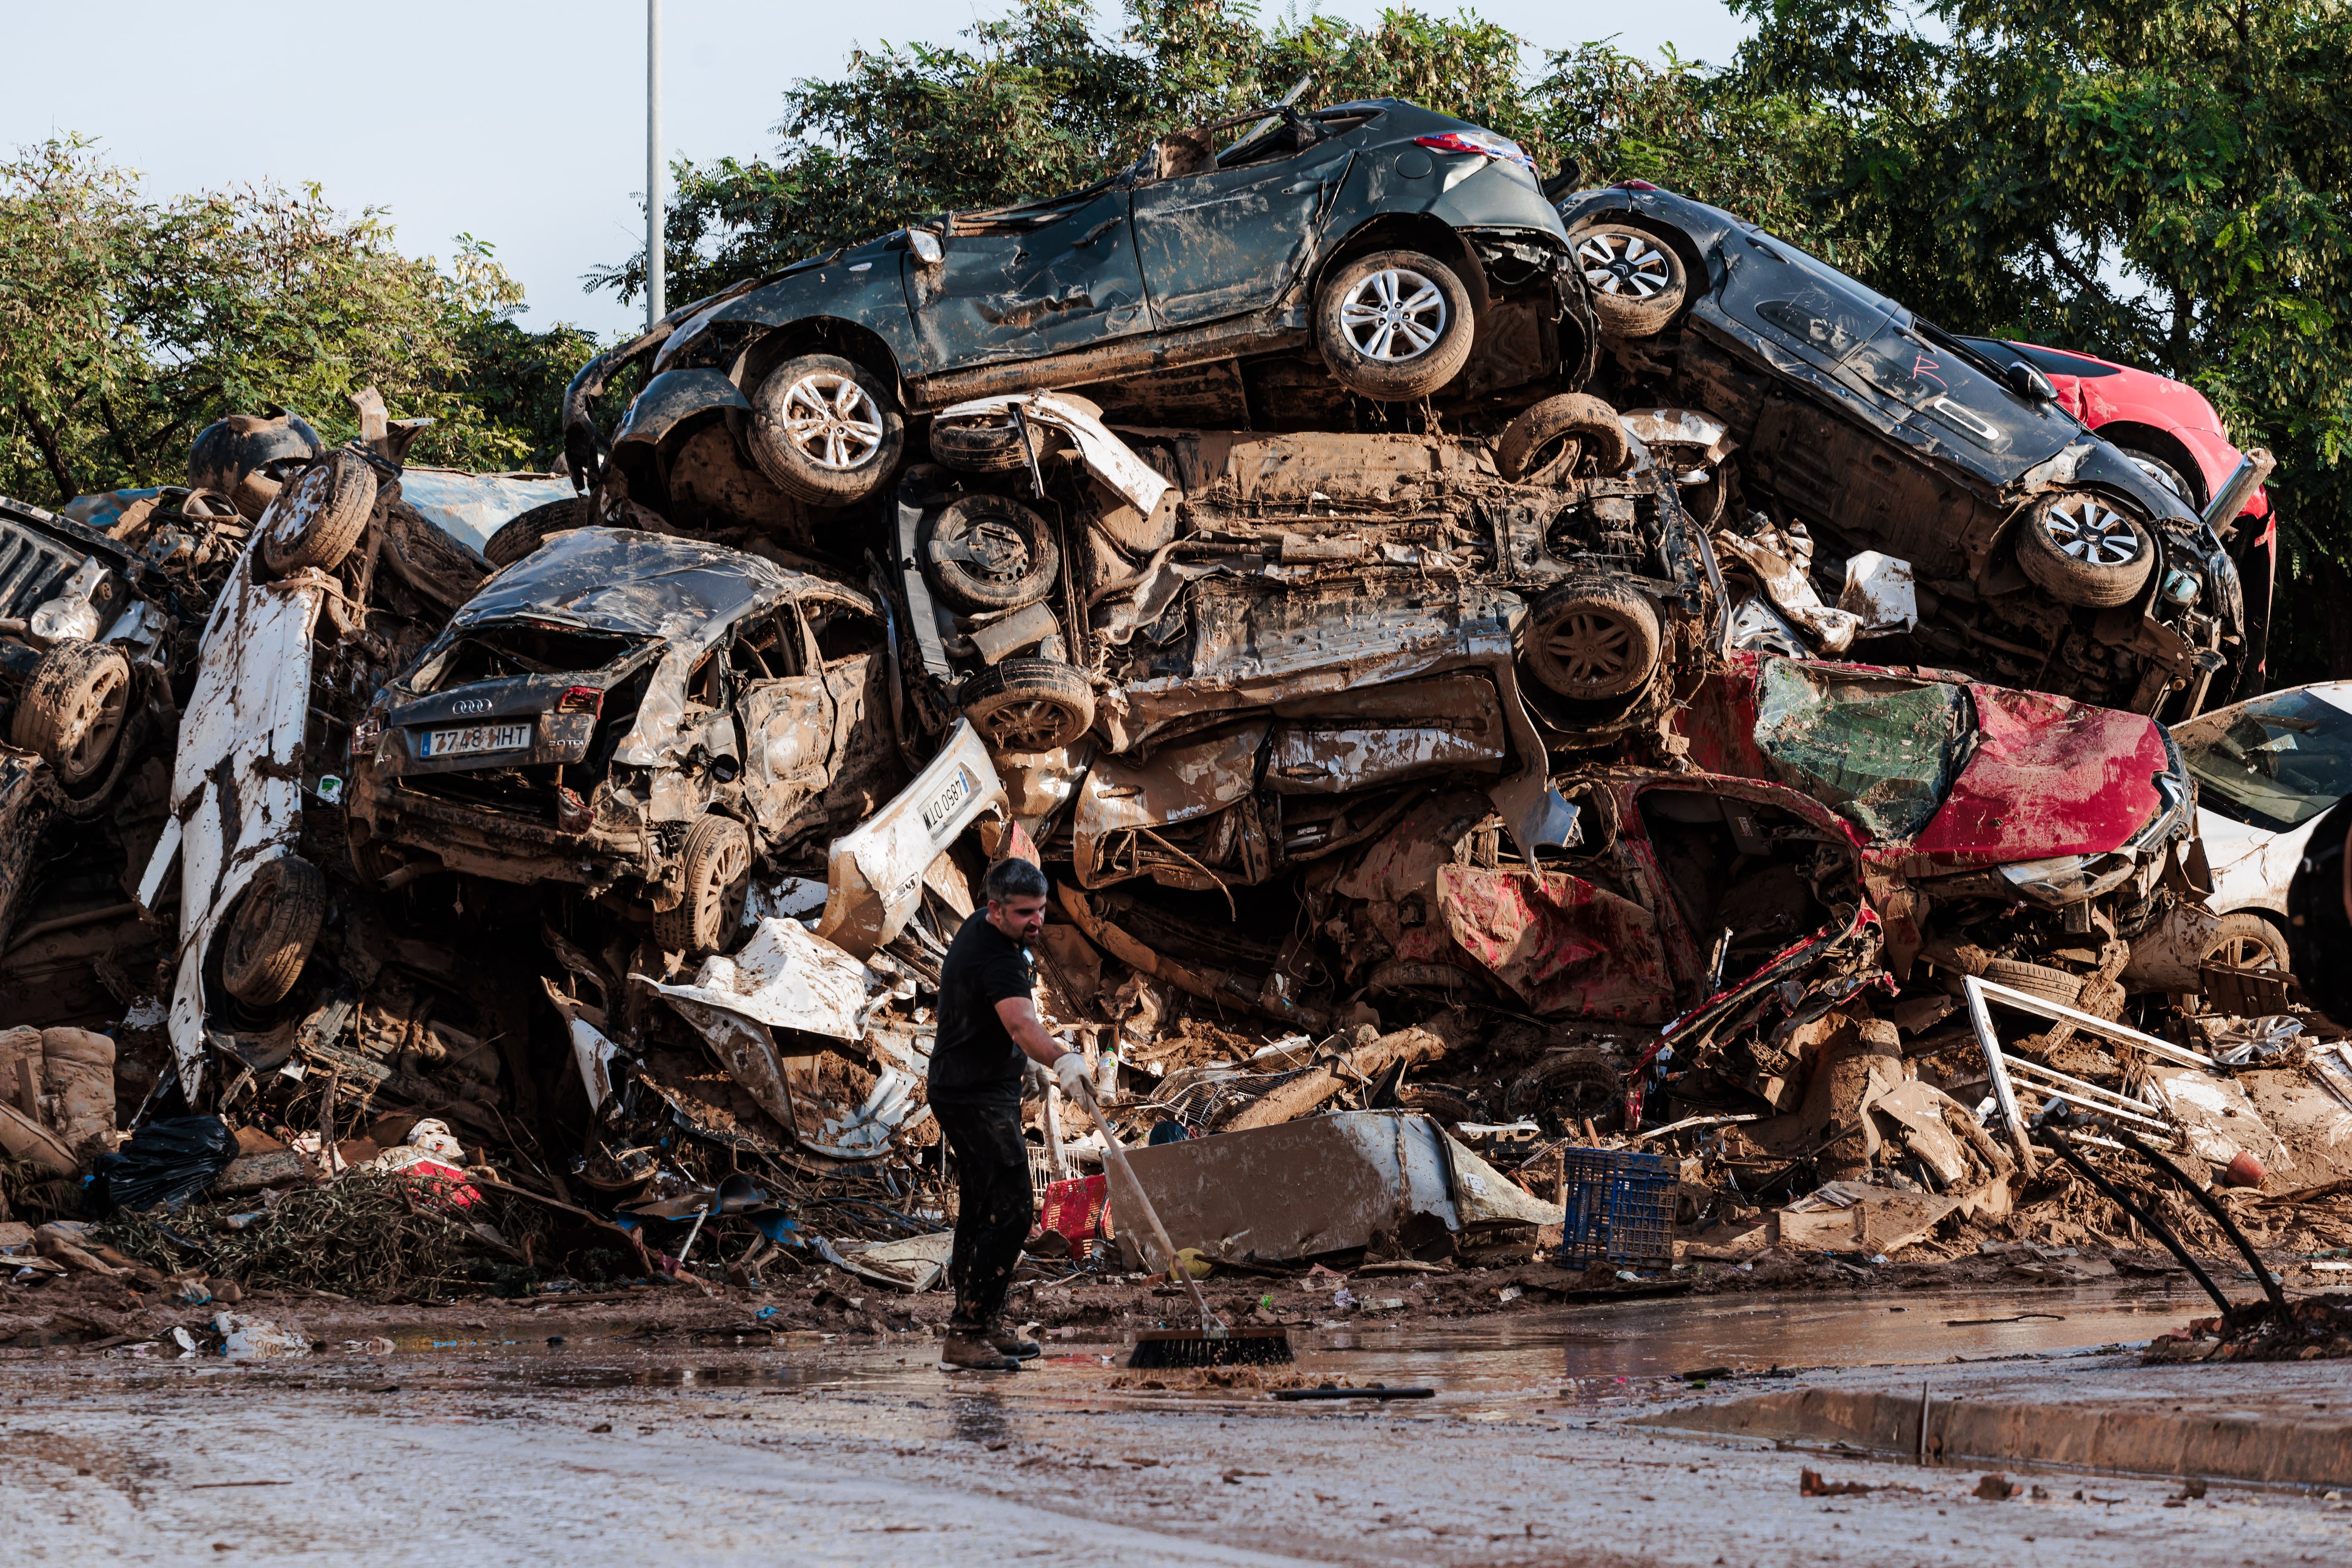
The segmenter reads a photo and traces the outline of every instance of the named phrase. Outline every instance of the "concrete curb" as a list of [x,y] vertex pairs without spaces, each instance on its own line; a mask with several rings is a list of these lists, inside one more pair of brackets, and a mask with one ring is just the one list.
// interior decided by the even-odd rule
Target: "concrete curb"
[[[2352,1486],[2352,1420],[2319,1421],[2237,1414],[2191,1413],[1992,1398],[1931,1398],[1926,1417],[1926,1454],[1940,1463],[2024,1463],[2114,1472],[2306,1487]],[[1811,1388],[1713,1405],[1683,1407],[1632,1419],[1628,1425],[1769,1440],[1837,1442],[1909,1458],[1921,1453],[1921,1399],[1917,1394]]]

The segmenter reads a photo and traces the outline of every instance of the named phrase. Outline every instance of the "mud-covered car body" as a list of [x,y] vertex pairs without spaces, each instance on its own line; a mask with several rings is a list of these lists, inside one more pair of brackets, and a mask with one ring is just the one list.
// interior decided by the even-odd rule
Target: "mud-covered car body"
[[1654,1026],[1836,960],[1879,953],[1899,973],[1943,931],[1967,930],[1980,909],[2003,909],[2024,929],[2010,948],[2040,959],[2083,938],[2067,934],[2069,909],[2111,937],[2137,935],[2156,919],[2176,847],[2191,833],[2191,785],[2177,748],[2151,720],[2040,694],[1921,678],[1898,671],[1740,654],[1687,694],[1675,719],[1692,772],[1601,767],[1559,781],[1580,812],[1580,843],[1538,871],[1508,865],[1457,804],[1433,803],[1374,847],[1332,885],[1357,976],[1374,987],[1442,989],[1469,973],[1545,1016]]
[[[1620,401],[1689,403],[1723,419],[1739,445],[1737,470],[1749,505],[1775,504],[1826,536],[1814,567],[1833,583],[1850,555],[1874,550],[1907,561],[1923,593],[1914,637],[1921,658],[2021,687],[2038,687],[2136,711],[2181,716],[2235,690],[2247,633],[2239,570],[2224,542],[2190,505],[2059,404],[2048,381],[2023,361],[2001,364],[1793,246],[1722,210],[1654,188],[1614,187],[1575,194],[1559,205],[1570,235],[1633,230],[1662,242],[1687,279],[1685,303],[1670,323],[1639,337],[1609,338],[1597,384]],[[2083,496],[2125,519],[2101,518],[2124,539],[2135,524],[2147,542],[2124,563],[2146,574],[2121,603],[2063,602],[2020,566],[2021,520],[2038,500]]]
[[676,906],[682,886],[681,846],[691,824],[715,813],[742,823],[759,854],[772,854],[808,836],[831,837],[867,815],[895,784],[883,617],[861,591],[715,544],[636,531],[586,528],[561,534],[488,581],[409,669],[383,687],[354,737],[349,813],[372,851],[512,882],[556,880],[598,891],[632,883],[656,910]]
[[2199,784],[2198,828],[2212,874],[2213,891],[2206,902],[2216,914],[2255,911],[2284,931],[2290,913],[2288,892],[2324,816],[2352,792],[2352,682],[2330,681],[2276,690],[2176,725],[2174,734]]
[[[114,797],[126,773],[156,737],[168,736],[175,712],[170,675],[180,657],[184,616],[204,606],[186,574],[169,571],[169,563],[208,552],[220,520],[202,516],[173,528],[186,491],[157,496],[114,531],[0,496],[0,733],[19,748],[40,755],[57,790],[58,805],[71,816],[90,816]],[[62,700],[85,711],[40,715],[20,711],[29,701],[56,706]],[[69,690],[58,689],[61,663],[86,664]]]
[[[1262,129],[1218,153],[1199,130],[1165,138],[1142,160],[1076,192],[1005,208],[945,214],[686,306],[584,366],[566,391],[563,417],[573,473],[591,476],[605,446],[595,400],[629,366],[643,365],[648,377],[608,441],[633,499],[664,509],[686,484],[688,506],[757,507],[768,487],[739,449],[736,479],[716,479],[706,470],[727,460],[726,445],[703,436],[690,462],[677,456],[718,418],[740,449],[757,387],[779,363],[814,351],[842,357],[877,374],[915,415],[991,394],[1081,386],[1109,413],[1160,422],[1238,424],[1294,415],[1310,424],[1345,405],[1307,343],[1317,282],[1338,260],[1386,246],[1413,246],[1458,271],[1478,318],[1477,346],[1449,390],[1475,397],[1538,381],[1588,348],[1559,221],[1517,147],[1481,128],[1397,100],[1270,113]],[[1171,170],[1159,150],[1190,140],[1205,163]]]

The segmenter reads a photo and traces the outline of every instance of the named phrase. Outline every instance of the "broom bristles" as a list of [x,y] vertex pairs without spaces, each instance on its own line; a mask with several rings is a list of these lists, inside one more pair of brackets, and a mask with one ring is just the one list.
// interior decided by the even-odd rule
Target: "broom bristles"
[[1294,1354],[1283,1327],[1251,1326],[1230,1330],[1140,1330],[1128,1365],[1131,1370],[1161,1370],[1292,1363]]

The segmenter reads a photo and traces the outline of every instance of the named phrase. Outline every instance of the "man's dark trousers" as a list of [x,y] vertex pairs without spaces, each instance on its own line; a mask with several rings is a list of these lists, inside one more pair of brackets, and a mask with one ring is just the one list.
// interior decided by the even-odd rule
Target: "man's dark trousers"
[[1034,1220],[1032,1181],[1018,1104],[932,1107],[958,1165],[960,1206],[949,1275],[957,1297],[952,1327],[979,1331],[991,1327],[1003,1312],[1010,1279]]

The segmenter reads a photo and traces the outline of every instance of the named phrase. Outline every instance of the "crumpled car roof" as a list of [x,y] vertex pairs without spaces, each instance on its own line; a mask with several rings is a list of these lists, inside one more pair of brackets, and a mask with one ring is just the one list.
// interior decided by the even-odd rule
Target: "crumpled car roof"
[[451,620],[453,631],[521,617],[627,636],[676,636],[692,625],[723,626],[761,604],[787,595],[800,577],[762,559],[719,544],[637,530],[593,527],[563,532],[491,579]]

